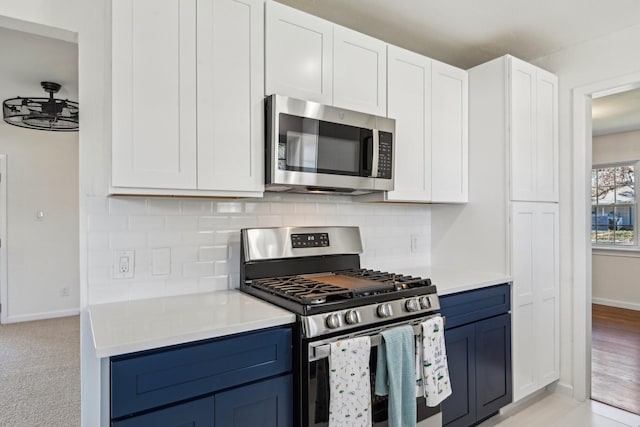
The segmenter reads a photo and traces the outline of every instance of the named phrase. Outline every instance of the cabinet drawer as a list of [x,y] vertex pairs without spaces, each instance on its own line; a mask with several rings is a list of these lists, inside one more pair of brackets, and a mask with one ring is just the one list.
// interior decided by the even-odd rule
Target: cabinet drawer
[[443,316],[446,316],[446,329],[447,329],[474,322],[501,314],[509,312],[510,308],[510,284],[500,285],[443,296],[440,297],[441,312]]
[[116,418],[163,405],[206,394],[252,381],[291,371],[291,328],[279,328],[246,334],[135,354],[115,357],[111,357],[111,417]]
[[156,427],[160,426],[169,427],[183,427],[187,426],[196,427],[210,427],[214,425],[214,397],[210,397],[181,404],[171,407],[115,422],[111,423],[112,427]]

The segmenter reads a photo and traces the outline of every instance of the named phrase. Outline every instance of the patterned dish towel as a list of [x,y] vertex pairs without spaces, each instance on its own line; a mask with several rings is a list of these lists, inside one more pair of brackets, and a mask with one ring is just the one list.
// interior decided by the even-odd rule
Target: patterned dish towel
[[360,337],[330,343],[329,370],[330,399],[329,408],[329,427],[370,427],[372,423],[371,418],[371,395],[369,363],[371,346],[370,337]]
[[422,323],[422,355],[423,367],[422,384],[427,405],[433,407],[438,405],[452,393],[449,376],[444,335],[444,324],[441,316],[435,316]]

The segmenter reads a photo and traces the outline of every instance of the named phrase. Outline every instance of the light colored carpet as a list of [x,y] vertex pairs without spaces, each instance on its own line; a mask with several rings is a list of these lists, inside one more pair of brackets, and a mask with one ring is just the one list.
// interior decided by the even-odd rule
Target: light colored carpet
[[0,325],[0,427],[76,427],[80,425],[80,360],[79,337],[79,315],[64,318]]

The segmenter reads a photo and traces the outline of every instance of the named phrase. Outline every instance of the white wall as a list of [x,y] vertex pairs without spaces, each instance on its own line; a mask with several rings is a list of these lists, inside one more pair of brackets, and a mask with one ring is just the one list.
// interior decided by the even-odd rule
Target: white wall
[[[2,303],[9,322],[28,320],[77,313],[79,305],[78,234],[78,133],[46,132],[15,127],[0,121],[0,153],[7,155],[7,175],[2,178],[7,186],[7,239],[2,246],[8,253],[8,299]],[[0,100],[19,96],[47,96],[40,86],[41,80],[50,80],[62,83],[74,82],[63,87],[58,97],[77,99],[77,46],[70,43],[3,29],[0,53],[6,60],[0,63]],[[44,211],[43,220],[36,220],[36,211]],[[63,288],[68,288],[68,296],[60,295]]]
[[[640,42],[640,25],[632,27],[588,42],[578,44],[535,61],[536,65],[554,72],[559,78],[559,158],[561,175],[560,180],[560,263],[561,285],[561,384],[572,388],[574,381],[582,381],[573,377],[573,302],[574,290],[587,285],[583,283],[574,283],[573,278],[572,227],[574,211],[573,190],[573,175],[572,91],[577,88],[640,71],[640,57],[637,53],[637,47]],[[586,196],[590,184],[585,176],[584,183]],[[577,209],[586,209],[581,204]]]
[[[638,285],[638,277],[640,277],[640,254],[626,252],[622,253],[604,250],[594,251],[592,258],[592,271],[593,301],[596,303],[640,310],[640,289]],[[593,165],[640,160],[640,131],[626,132],[594,137],[592,151],[593,155],[592,159]]]
[[[8,307],[8,321],[12,322],[74,313],[79,308],[78,227],[78,135],[73,133],[46,132],[23,129],[1,122],[0,127],[0,153],[7,154],[7,176],[3,177],[7,186],[7,241],[3,243],[3,249],[8,249],[8,301],[3,302],[3,309]],[[38,221],[36,217],[36,211],[44,211],[44,218]],[[69,289],[69,296],[61,296],[62,287]]]

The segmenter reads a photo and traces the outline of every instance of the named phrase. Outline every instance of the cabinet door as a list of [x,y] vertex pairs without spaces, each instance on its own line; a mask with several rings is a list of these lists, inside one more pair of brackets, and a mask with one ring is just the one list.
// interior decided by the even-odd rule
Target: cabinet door
[[510,169],[511,179],[511,199],[522,201],[536,201],[536,148],[535,144],[536,134],[536,119],[535,115],[536,105],[536,67],[523,61],[510,57],[511,121],[511,145],[511,165]]
[[460,327],[445,330],[445,341],[450,379],[453,394],[442,402],[443,426],[452,427],[467,427],[474,424],[476,420],[476,407],[475,403],[476,395],[476,370],[475,349],[476,345],[475,324],[471,324]]
[[432,61],[428,58],[394,46],[388,46],[388,117],[396,119],[394,174],[394,191],[387,193],[388,200],[397,201],[431,201],[431,195],[431,125],[431,67]]
[[330,105],[333,101],[332,75],[333,65],[332,38],[333,24],[329,22],[273,1],[266,2],[266,39],[265,44],[266,66],[265,86],[266,95],[275,94],[283,95]]
[[288,375],[233,389],[216,395],[216,402],[215,425],[229,427],[245,427],[249,426],[270,427],[293,427],[293,416],[292,375]]
[[263,123],[264,119],[263,84],[263,2],[259,0],[198,0],[197,9],[198,49],[198,93],[197,97],[198,115],[198,188],[206,190],[251,191],[262,191],[263,181]]
[[557,76],[538,68],[536,77],[536,172],[537,196],[535,200],[552,202],[558,200],[558,97]]
[[209,397],[186,403],[181,404],[164,409],[158,410],[139,416],[120,421],[112,422],[112,427],[212,427],[214,424],[214,397]]
[[117,0],[112,6],[112,185],[118,187],[196,189],[196,0]]
[[497,412],[500,408],[512,402],[511,343],[511,316],[507,313],[499,316],[484,320],[476,324],[476,416],[479,421],[484,419]]
[[432,61],[432,110],[431,131],[432,135],[431,148],[432,161],[431,165],[432,175],[432,202],[468,202],[468,75],[465,71],[437,61]]
[[512,207],[512,239],[513,257],[512,261],[513,289],[513,393],[515,402],[559,378],[559,322],[558,205],[554,203],[535,203],[513,202]]
[[535,227],[535,249],[533,262],[536,293],[536,333],[535,340],[537,353],[536,362],[539,381],[539,388],[545,386],[559,378],[559,336],[560,332],[559,321],[559,211],[557,203],[538,203],[537,207]]
[[384,116],[387,112],[386,87],[387,82],[386,69],[386,43],[363,34],[334,24],[333,41],[334,50],[333,57],[334,64],[333,73],[333,104],[338,107]]

